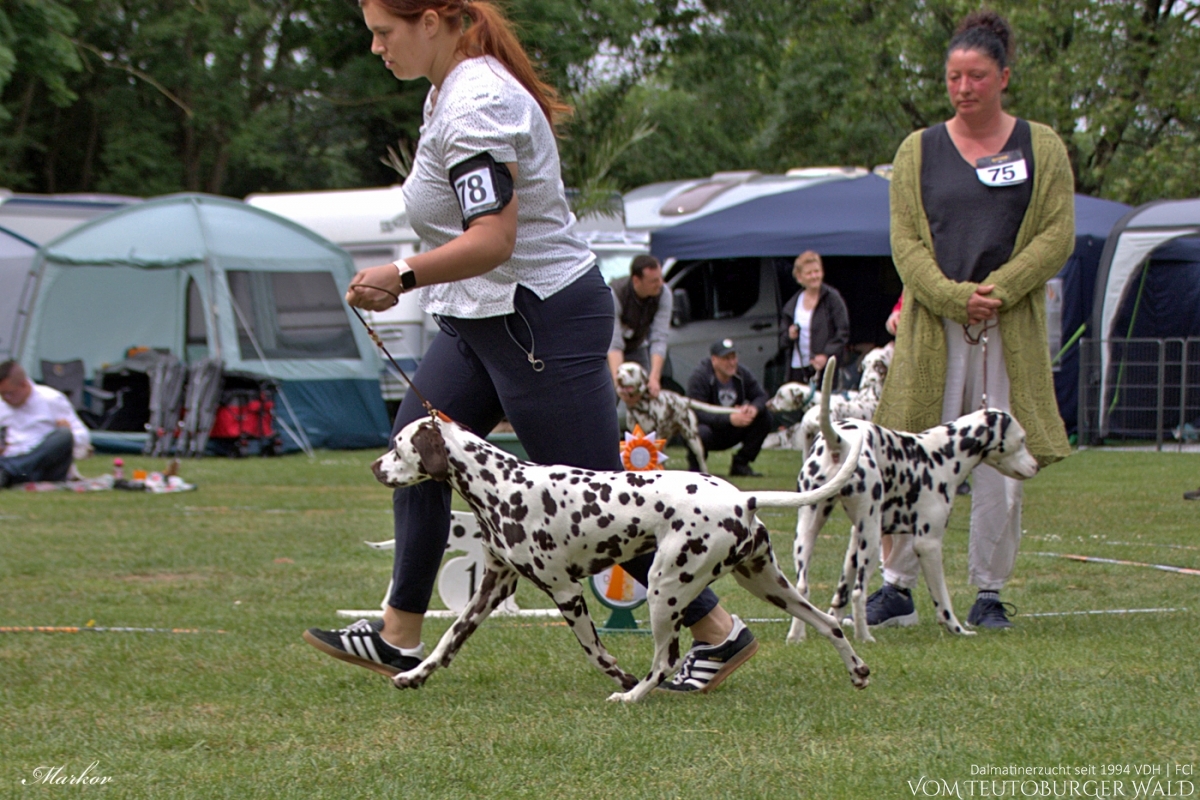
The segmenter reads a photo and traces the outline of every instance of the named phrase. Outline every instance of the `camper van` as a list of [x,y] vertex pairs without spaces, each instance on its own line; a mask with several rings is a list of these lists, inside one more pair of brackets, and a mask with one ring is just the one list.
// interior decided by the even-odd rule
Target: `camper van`
[[[412,256],[420,249],[419,239],[408,223],[401,185],[379,188],[288,193],[269,193],[251,194],[244,199],[246,203],[293,221],[313,231],[347,251],[358,269],[385,263]],[[368,312],[364,315],[379,335],[392,356],[406,372],[412,373],[437,329],[435,323],[422,312],[415,294],[402,295],[396,305],[382,312]],[[407,385],[390,369],[385,369],[381,377],[381,389],[385,400],[392,404],[403,398]]]
[[[766,365],[778,351],[778,310],[796,288],[790,272],[790,261],[767,257],[725,258],[676,258],[664,252],[667,284],[674,296],[674,317],[669,337],[669,356],[675,379],[683,384],[697,364],[708,357],[711,342],[730,337],[739,343],[739,362],[767,384],[778,383],[765,377]],[[640,187],[623,195],[628,235],[645,235],[648,242],[651,233],[681,225],[760,198],[824,184],[859,180],[869,173],[861,167],[814,167],[789,170],[786,174],[762,174],[756,171],[718,172],[707,178],[657,183]]]

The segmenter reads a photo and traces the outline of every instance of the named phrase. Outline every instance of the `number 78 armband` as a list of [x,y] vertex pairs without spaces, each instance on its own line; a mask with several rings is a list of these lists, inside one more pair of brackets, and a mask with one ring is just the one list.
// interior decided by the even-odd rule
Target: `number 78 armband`
[[498,213],[511,202],[514,192],[512,175],[505,164],[496,162],[490,153],[483,153],[472,157],[452,167],[449,172],[450,181],[461,209],[463,230],[467,229],[471,221],[482,216]]

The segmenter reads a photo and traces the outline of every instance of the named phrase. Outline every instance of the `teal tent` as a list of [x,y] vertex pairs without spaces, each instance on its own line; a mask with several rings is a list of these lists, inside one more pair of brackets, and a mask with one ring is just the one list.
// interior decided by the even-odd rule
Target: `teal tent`
[[13,337],[16,326],[19,306],[27,283],[37,247],[34,243],[16,233],[0,227],[0,361],[13,357],[15,341]]
[[[277,414],[284,423],[295,421],[314,447],[355,448],[385,446],[390,427],[379,389],[380,360],[364,329],[350,314],[342,298],[355,269],[348,254],[312,232],[282,218],[236,201],[200,194],[178,194],[150,200],[87,222],[41,247],[33,262],[34,283],[16,337],[18,358],[33,377],[40,375],[42,361],[84,360],[87,375],[121,361],[132,346],[168,351],[188,363],[207,356],[223,359],[225,370],[252,373],[273,379],[282,386],[284,403]],[[285,437],[285,447],[300,444]]]

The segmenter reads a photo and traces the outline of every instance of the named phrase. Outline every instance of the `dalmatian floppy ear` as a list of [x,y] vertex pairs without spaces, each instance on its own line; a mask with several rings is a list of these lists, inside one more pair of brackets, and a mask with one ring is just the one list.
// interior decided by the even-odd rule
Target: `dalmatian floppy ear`
[[418,454],[422,466],[432,479],[440,481],[447,480],[449,468],[448,457],[443,437],[437,426],[432,421],[419,426],[412,438],[412,443]]

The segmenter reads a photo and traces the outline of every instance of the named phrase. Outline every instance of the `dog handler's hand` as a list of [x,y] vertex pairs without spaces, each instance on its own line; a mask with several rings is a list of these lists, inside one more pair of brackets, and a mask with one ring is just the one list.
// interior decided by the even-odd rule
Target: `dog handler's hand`
[[[396,304],[398,300],[384,292],[365,287],[372,286],[384,288],[398,295],[402,293],[402,289],[398,270],[393,263],[365,268],[358,272],[351,281],[345,299],[350,306],[370,311],[381,311],[389,308]],[[364,288],[356,288],[360,284]]]
[[991,285],[980,285],[967,301],[967,312],[969,323],[974,324],[994,319],[1002,302],[998,299],[987,297],[995,287]]

